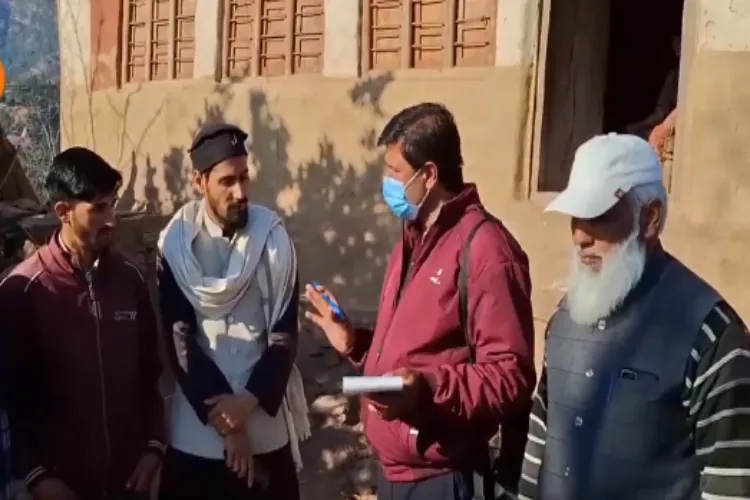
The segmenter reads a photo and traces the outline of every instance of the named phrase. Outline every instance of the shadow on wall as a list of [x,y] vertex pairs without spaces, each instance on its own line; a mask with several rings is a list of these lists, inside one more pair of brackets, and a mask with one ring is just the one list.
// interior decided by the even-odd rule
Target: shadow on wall
[[[252,89],[248,98],[251,126],[248,148],[256,168],[250,195],[254,202],[276,209],[281,213],[296,244],[299,257],[302,282],[317,281],[326,284],[337,291],[348,308],[368,315],[376,304],[388,255],[399,230],[398,224],[382,203],[380,196],[382,157],[376,150],[377,131],[373,129],[364,130],[360,140],[370,159],[361,166],[343,161],[337,153],[336,146],[324,133],[319,140],[317,155],[299,163],[292,163],[289,158],[289,148],[293,138],[282,116],[275,112],[265,92]],[[137,175],[136,152],[132,154],[131,171],[119,206],[123,209],[144,208],[151,212],[180,207],[192,194],[190,162],[185,148],[173,146],[159,161],[146,156],[143,176]],[[386,119],[380,105],[380,99],[393,77],[387,74],[362,80],[348,90],[352,105]],[[191,136],[206,123],[223,121],[242,85],[218,84],[210,105],[206,99],[204,112],[191,129]],[[145,207],[136,207],[135,178],[145,179]],[[157,186],[165,186],[168,193],[160,193]]]

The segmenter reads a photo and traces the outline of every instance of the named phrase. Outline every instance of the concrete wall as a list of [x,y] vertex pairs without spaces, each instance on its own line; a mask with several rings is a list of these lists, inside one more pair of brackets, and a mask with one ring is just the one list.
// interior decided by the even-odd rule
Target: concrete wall
[[[210,69],[217,67],[217,41],[210,15],[218,15],[214,0],[198,0],[208,31],[196,33],[201,47],[196,52],[195,79],[97,90],[78,77],[94,60],[97,74],[114,74],[116,38],[97,28],[108,23],[92,21],[89,31],[98,50],[62,47],[67,85],[63,94],[62,128],[64,145],[90,144],[122,170],[125,178],[123,205],[167,211],[190,195],[185,148],[194,132],[206,118],[231,120],[251,131],[255,168],[254,198],[283,212],[298,246],[303,277],[331,284],[353,308],[371,309],[376,305],[385,259],[399,229],[379,199],[381,167],[373,142],[385,119],[406,105],[425,100],[440,100],[454,110],[463,137],[468,178],[477,182],[487,207],[504,219],[530,253],[535,289],[536,314],[542,326],[558,299],[569,248],[568,220],[541,214],[544,201],[528,195],[531,176],[529,141],[534,113],[531,104],[539,6],[534,0],[498,0],[496,66],[488,68],[358,75],[358,2],[328,1],[337,7],[327,9],[324,74],[217,83]],[[743,252],[750,239],[744,214],[748,213],[750,98],[750,56],[746,50],[750,36],[741,28],[750,21],[748,9],[729,4],[750,4],[748,0],[688,0],[686,19],[686,66],[680,107],[682,115],[673,185],[673,204],[665,240],[668,247],[717,286],[746,316],[750,316],[750,297],[744,285],[750,277]],[[77,11],[109,12],[120,0],[99,0],[93,8],[88,0],[61,0],[75,5]]]
[[750,294],[747,287],[750,278],[747,251],[750,241],[750,226],[747,215],[750,211],[750,140],[750,90],[746,83],[750,74],[750,0],[687,0],[684,36],[689,45],[684,49],[689,57],[682,71],[679,127],[676,162],[672,179],[674,216],[670,222],[666,240],[669,246],[716,286],[744,314],[746,321],[750,316]]

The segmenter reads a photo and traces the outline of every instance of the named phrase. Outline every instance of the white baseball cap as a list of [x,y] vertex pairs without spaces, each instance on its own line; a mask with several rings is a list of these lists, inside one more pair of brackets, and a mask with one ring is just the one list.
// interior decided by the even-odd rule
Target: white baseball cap
[[658,155],[648,142],[637,136],[611,133],[597,136],[580,145],[576,151],[567,187],[546,207],[545,212],[557,212],[581,219],[592,219],[598,217],[608,211],[631,189],[635,186],[657,182],[663,182],[663,173]]

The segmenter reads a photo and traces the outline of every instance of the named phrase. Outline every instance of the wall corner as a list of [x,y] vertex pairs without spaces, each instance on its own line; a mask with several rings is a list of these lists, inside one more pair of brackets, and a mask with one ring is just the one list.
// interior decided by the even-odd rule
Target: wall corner
[[59,0],[57,12],[60,54],[61,84],[68,87],[87,86],[92,77],[91,19],[91,0]]
[[219,0],[197,0],[195,18],[195,55],[193,65],[193,78],[216,77],[220,59],[223,33],[221,29],[222,21],[222,9]]
[[539,24],[543,2],[552,0],[519,0],[510,2],[506,0],[495,0],[497,4],[496,9],[497,14],[495,46],[495,67],[521,66],[532,63],[536,57],[539,33]]
[[333,77],[358,77],[359,73],[361,33],[361,17],[362,1],[324,0],[324,34],[323,75]]

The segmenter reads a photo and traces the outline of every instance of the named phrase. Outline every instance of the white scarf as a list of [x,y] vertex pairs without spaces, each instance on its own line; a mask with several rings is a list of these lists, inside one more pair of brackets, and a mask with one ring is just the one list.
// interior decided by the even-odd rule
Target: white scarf
[[[170,268],[182,292],[193,307],[209,320],[219,319],[230,314],[255,278],[262,295],[267,330],[277,323],[292,298],[297,272],[296,252],[287,232],[273,230],[284,224],[275,212],[258,205],[249,205],[248,210],[248,223],[236,236],[223,278],[206,277],[192,250],[192,244],[202,226],[205,215],[205,201],[192,201],[180,208],[160,234],[159,247]],[[289,435],[289,441],[298,470],[303,467],[298,443],[309,438],[311,433],[302,378],[298,368],[293,365],[282,407]]]

